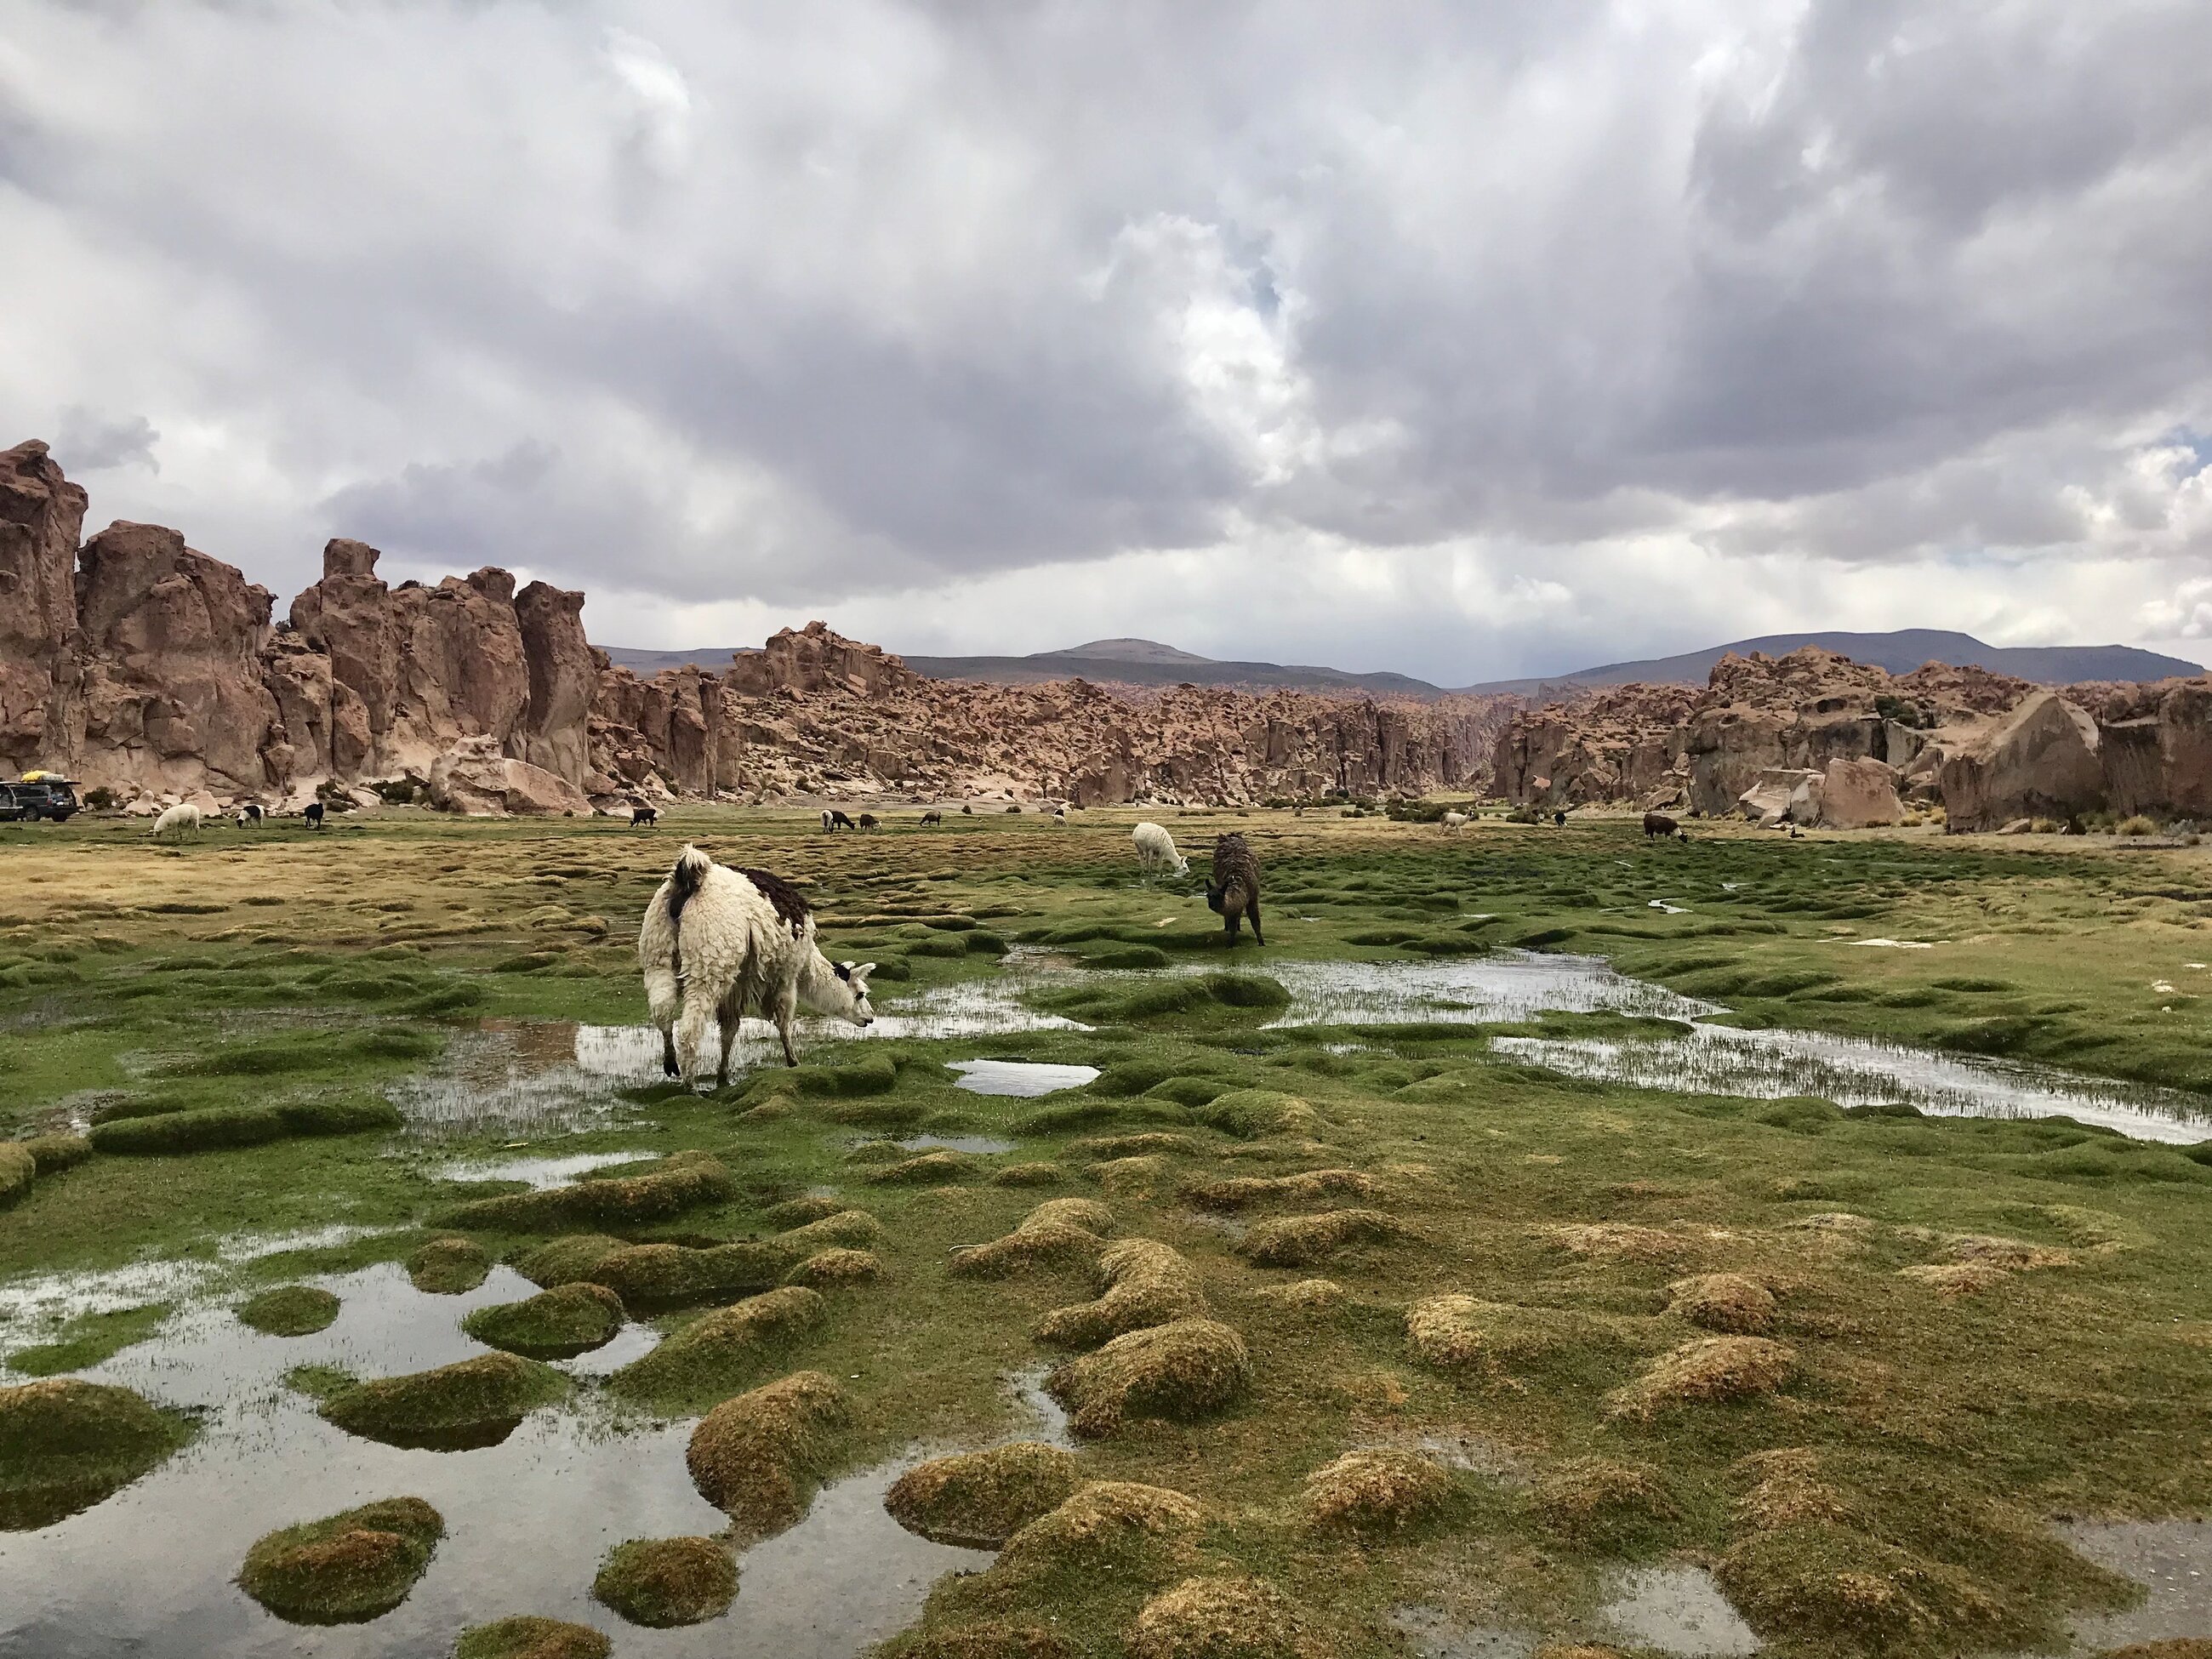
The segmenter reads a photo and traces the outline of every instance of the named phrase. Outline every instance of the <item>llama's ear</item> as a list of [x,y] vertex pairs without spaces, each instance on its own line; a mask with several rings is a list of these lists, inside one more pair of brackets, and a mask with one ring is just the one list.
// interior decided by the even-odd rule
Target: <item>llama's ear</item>
[[875,969],[877,964],[873,963],[867,963],[851,967],[849,978],[856,987],[865,990],[866,978]]

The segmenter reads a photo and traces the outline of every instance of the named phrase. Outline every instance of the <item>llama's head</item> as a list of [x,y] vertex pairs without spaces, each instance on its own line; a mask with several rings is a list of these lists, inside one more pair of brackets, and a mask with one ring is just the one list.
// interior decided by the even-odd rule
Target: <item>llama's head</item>
[[876,963],[830,963],[833,975],[815,984],[813,1001],[821,1013],[843,1018],[863,1030],[872,1024],[876,1016],[870,1001],[867,977],[875,969]]

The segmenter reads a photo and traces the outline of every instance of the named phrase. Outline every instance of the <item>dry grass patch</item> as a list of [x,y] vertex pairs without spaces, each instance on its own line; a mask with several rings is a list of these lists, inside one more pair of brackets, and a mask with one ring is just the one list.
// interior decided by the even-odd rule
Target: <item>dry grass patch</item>
[[1058,1268],[1095,1263],[1115,1225],[1112,1212],[1093,1200],[1065,1198],[1045,1201],[1031,1212],[1012,1232],[990,1243],[954,1250],[948,1268],[955,1275],[983,1278],[1006,1277],[1042,1267]]
[[1300,1097],[1275,1091],[1248,1089],[1223,1093],[1196,1111],[1200,1121],[1238,1139],[1253,1139],[1266,1136],[1310,1136],[1321,1127],[1321,1115],[1309,1102]]
[[866,1178],[878,1185],[926,1185],[964,1182],[975,1173],[974,1161],[963,1153],[949,1151],[937,1151],[907,1158],[877,1170]]
[[834,1434],[850,1420],[846,1395],[832,1379],[817,1371],[801,1371],[720,1403],[696,1425],[687,1449],[687,1468],[701,1496],[731,1516],[738,1534],[757,1539],[793,1524],[803,1513],[803,1498],[830,1458]]
[[417,1290],[434,1294],[462,1294],[479,1287],[488,1274],[492,1261],[481,1246],[465,1237],[449,1237],[431,1239],[408,1256],[405,1266],[411,1283]]
[[1098,1436],[1113,1433],[1126,1419],[1152,1417],[1187,1420],[1226,1407],[1249,1391],[1252,1378],[1251,1357],[1241,1336],[1231,1328],[1210,1319],[1185,1319],[1117,1337],[1097,1352],[1055,1368],[1047,1377],[1047,1390],[1073,1413],[1070,1425],[1080,1435]]
[[1139,1201],[1148,1200],[1165,1178],[1168,1166],[1165,1159],[1156,1153],[1123,1158],[1092,1164],[1088,1171],[1110,1195],[1124,1200]]
[[1549,1230],[1550,1237],[1571,1255],[1596,1261],[1662,1264],[1676,1261],[1689,1252],[1690,1242],[1663,1230],[1620,1223],[1596,1223],[1559,1226]]
[[1980,1294],[1996,1287],[2012,1276],[2007,1270],[1988,1263],[1952,1263],[1912,1265],[1899,1270],[1899,1276],[1930,1286],[1947,1298]]
[[798,1263],[786,1276],[786,1285],[823,1288],[845,1288],[874,1281],[882,1275],[882,1260],[872,1250],[838,1248],[822,1251]]
[[842,1206],[830,1213],[778,1233],[770,1243],[793,1256],[802,1256],[824,1248],[872,1249],[881,1245],[888,1236],[883,1224],[872,1214],[862,1209]]
[[562,1399],[570,1387],[565,1376],[544,1364],[501,1352],[419,1372],[360,1382],[337,1391],[323,1401],[319,1414],[335,1425],[365,1438],[399,1447],[464,1449],[500,1443],[529,1411]]
[[1077,1650],[1066,1638],[1046,1626],[1030,1623],[990,1620],[945,1630],[930,1631],[896,1639],[884,1651],[898,1659],[1075,1659]]
[[1039,1188],[1060,1185],[1069,1179],[1068,1172],[1061,1164],[1048,1161],[1038,1161],[1005,1166],[995,1170],[991,1176],[992,1185],[1010,1188]]
[[1756,1532],[1730,1546],[1716,1565],[1716,1576],[1739,1611],[1760,1633],[1881,1651],[1941,1642],[1970,1650],[2003,1638],[2008,1621],[1999,1601],[1967,1573],[1846,1526],[1814,1520]]
[[827,1304],[816,1291],[804,1286],[786,1286],[708,1313],[678,1329],[646,1355],[613,1373],[607,1384],[613,1390],[635,1397],[678,1396],[690,1400],[732,1388],[755,1374],[795,1339],[818,1326],[826,1316]]
[[1368,1449],[1351,1452],[1310,1473],[1304,1484],[1301,1507],[1309,1523],[1318,1529],[1347,1531],[1370,1536],[1404,1534],[1436,1517],[1452,1496],[1453,1486],[1449,1473],[1431,1460],[1402,1450]]
[[399,1605],[421,1577],[446,1528],[437,1510],[422,1499],[409,1497],[378,1502],[265,1534],[250,1548],[238,1577],[239,1586],[269,1611],[293,1623],[323,1625],[359,1622],[377,1617]]
[[446,1216],[446,1225],[515,1232],[556,1231],[581,1224],[632,1225],[660,1220],[726,1201],[736,1194],[736,1182],[720,1161],[705,1152],[688,1151],[675,1154],[652,1172],[635,1176],[581,1180],[560,1188],[480,1200],[459,1206]]
[[775,1204],[764,1212],[767,1219],[781,1229],[793,1228],[823,1219],[848,1210],[850,1206],[842,1199],[829,1194],[806,1194]]
[[1341,1305],[1347,1295],[1343,1286],[1333,1280],[1323,1278],[1314,1278],[1282,1285],[1262,1286],[1250,1292],[1253,1299],[1282,1309],[1309,1313],[1326,1311]]
[[1298,1267],[1316,1264],[1349,1246],[1392,1242],[1409,1237],[1412,1230],[1395,1218],[1372,1209],[1339,1209],[1310,1215],[1280,1218],[1256,1225],[1236,1246],[1240,1255],[1256,1267]]
[[738,1569],[727,1549],[714,1539],[693,1536],[654,1540],[634,1540],[615,1546],[601,1565],[592,1588],[595,1598],[632,1624],[653,1629],[691,1626],[721,1615],[736,1595],[738,1584]]
[[1097,1261],[1103,1294],[1096,1301],[1052,1310],[1038,1323],[1034,1333],[1040,1340],[1073,1347],[1091,1347],[1125,1333],[1202,1314],[1207,1305],[1194,1267],[1177,1249],[1152,1239],[1127,1239],[1105,1249]]
[[1686,1404],[1734,1402],[1773,1393],[1791,1379],[1796,1370],[1796,1355],[1787,1345],[1757,1337],[1716,1336],[1691,1340],[1659,1357],[1641,1377],[1607,1395],[1607,1415],[1649,1419],[1670,1408]]
[[1196,1500],[1169,1489],[1131,1482],[1092,1482],[1082,1486],[1053,1510],[1019,1528],[1006,1540],[996,1569],[1019,1576],[1074,1571],[1090,1579],[1103,1574],[1124,1574],[1187,1557],[1206,1523],[1206,1512]]
[[610,1659],[613,1646],[609,1638],[592,1627],[533,1615],[522,1615],[465,1629],[453,1651],[452,1659]]
[[1644,1539],[1678,1513],[1656,1470],[1649,1466],[1589,1456],[1565,1460],[1545,1470],[1531,1489],[1530,1500],[1536,1520],[1547,1532],[1579,1548],[1619,1551]]
[[1430,1367],[1448,1370],[1478,1369],[1494,1376],[1544,1359],[1565,1349],[1606,1334],[1598,1322],[1571,1311],[1488,1302],[1459,1292],[1426,1299],[1407,1310],[1404,1322],[1409,1344],[1417,1358]]
[[1274,1586],[1261,1579],[1242,1577],[1210,1577],[1188,1579],[1147,1601],[1127,1631],[1125,1639],[1133,1659],[1324,1659],[1335,1647],[1322,1638],[1308,1612]]
[[1692,1325],[1717,1334],[1762,1335],[1772,1328],[1777,1311],[1776,1297],[1765,1285],[1741,1273],[1717,1273],[1698,1275],[1675,1281],[1669,1288],[1668,1310]]
[[907,1530],[936,1542],[978,1548],[999,1548],[1017,1531],[1060,1506],[1074,1493],[1079,1480],[1075,1455],[1063,1448],[1028,1441],[931,1460],[907,1472],[892,1486],[884,1500],[887,1511]]
[[1187,1136],[1163,1130],[1080,1139],[1072,1143],[1069,1151],[1091,1161],[1114,1160],[1133,1156],[1160,1155],[1194,1155],[1201,1150],[1198,1143]]
[[1239,1176],[1185,1187],[1181,1195],[1195,1207],[1218,1212],[1231,1212],[1263,1204],[1276,1202],[1304,1203],[1374,1197],[1382,1191],[1382,1183],[1368,1174],[1348,1169],[1327,1169],[1275,1176]]
[[1754,1482],[1735,1505],[1734,1516],[1741,1528],[1747,1531],[1771,1531],[1812,1522],[1856,1527],[1861,1522],[1856,1507],[1842,1491],[1819,1480],[1819,1455],[1810,1448],[1779,1448],[1745,1456],[1735,1467],[1736,1472]]

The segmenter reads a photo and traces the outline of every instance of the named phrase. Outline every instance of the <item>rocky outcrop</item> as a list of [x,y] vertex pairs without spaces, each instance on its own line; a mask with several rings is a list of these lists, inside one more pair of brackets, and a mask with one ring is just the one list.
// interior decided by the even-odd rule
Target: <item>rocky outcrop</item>
[[428,804],[439,810],[472,816],[589,816],[593,810],[591,801],[575,784],[532,763],[501,754],[489,736],[464,737],[433,763],[427,782]]
[[271,597],[266,589],[246,583],[235,568],[188,548],[179,532],[160,526],[118,521],[83,544],[76,580],[79,684],[69,719],[68,745],[82,756],[80,775],[91,787],[127,784],[173,792],[258,790],[269,781],[265,751],[285,738],[277,702],[264,684],[259,654],[270,630]]
[[1829,762],[1822,776],[1820,822],[1826,827],[1851,830],[1896,824],[1905,817],[1905,807],[1899,793],[1899,775],[1894,768],[1877,759],[1837,759]]
[[2120,817],[2143,814],[2162,818],[2198,820],[2212,818],[2212,677],[2114,688],[2101,700],[2097,713],[2108,809]]
[[42,442],[28,441],[0,453],[0,763],[17,771],[37,764],[52,744],[52,726],[64,712],[56,705],[74,689],[73,641],[76,626],[74,576],[78,544],[88,499],[82,488],[68,482]]
[[1464,698],[1425,704],[1285,690],[1260,695],[1184,685],[1163,692],[1068,682],[1016,687],[927,681],[879,647],[844,638],[820,623],[781,632],[719,675],[691,665],[641,679],[587,644],[580,593],[534,582],[519,592],[505,570],[388,586],[375,547],[341,538],[325,546],[322,574],[273,629],[271,596],[167,528],[118,523],[78,549],[85,498],[35,443],[0,456],[0,591],[24,600],[0,609],[0,763],[59,767],[125,795],[301,799],[313,789],[411,780],[435,805],[459,812],[578,812],[671,795],[965,794],[1065,799],[1085,805],[1133,800],[1243,802],[1278,796],[1416,792],[1477,779],[1513,699]]
[[2102,809],[2106,796],[2099,726],[2087,711],[2053,690],[2034,691],[1974,743],[1944,761],[1941,778],[1948,827],[1954,832],[1996,830],[2016,819],[2043,817],[2063,821]]
[[1554,704],[1514,717],[1501,731],[1492,757],[1491,789],[1519,804],[1553,806],[1605,800],[1635,800],[1654,808],[1676,803],[1686,784],[1685,744],[1686,722],[1699,695],[1686,686],[1637,684],[1605,690],[1572,705]]

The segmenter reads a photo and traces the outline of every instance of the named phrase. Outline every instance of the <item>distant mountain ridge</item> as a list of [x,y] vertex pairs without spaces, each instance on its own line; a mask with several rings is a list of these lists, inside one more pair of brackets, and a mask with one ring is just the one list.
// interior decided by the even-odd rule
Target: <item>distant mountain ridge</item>
[[[1781,655],[1810,643],[1899,674],[1932,660],[1954,666],[1979,666],[2047,685],[2103,681],[2137,682],[2203,674],[2203,666],[2176,658],[2121,645],[2029,647],[1993,647],[1961,632],[1913,629],[1880,633],[1822,631],[1759,636],[1664,658],[1615,663],[1553,675],[1488,682],[1450,690],[1413,677],[1385,672],[1354,672],[1322,666],[1213,659],[1138,637],[1103,639],[1058,650],[1017,656],[904,656],[908,667],[927,678],[1023,685],[1077,678],[1103,683],[1164,687],[1187,682],[1201,685],[1354,691],[1427,700],[1463,693],[1551,696],[1635,682],[1705,685],[1713,665],[1726,653]],[[607,647],[611,660],[646,675],[690,663],[720,672],[752,647],[668,651]]]
[[2043,684],[2059,685],[2101,681],[2140,682],[2203,674],[2203,665],[2125,645],[1996,647],[1961,632],[1912,629],[1877,633],[1823,631],[1760,636],[1665,658],[1615,663],[1553,676],[1486,683],[1463,689],[1473,694],[1506,692],[1544,696],[1636,683],[1705,685],[1713,666],[1726,654],[1781,656],[1807,645],[1817,646],[1899,675],[1934,661],[1954,667],[1977,666]]

